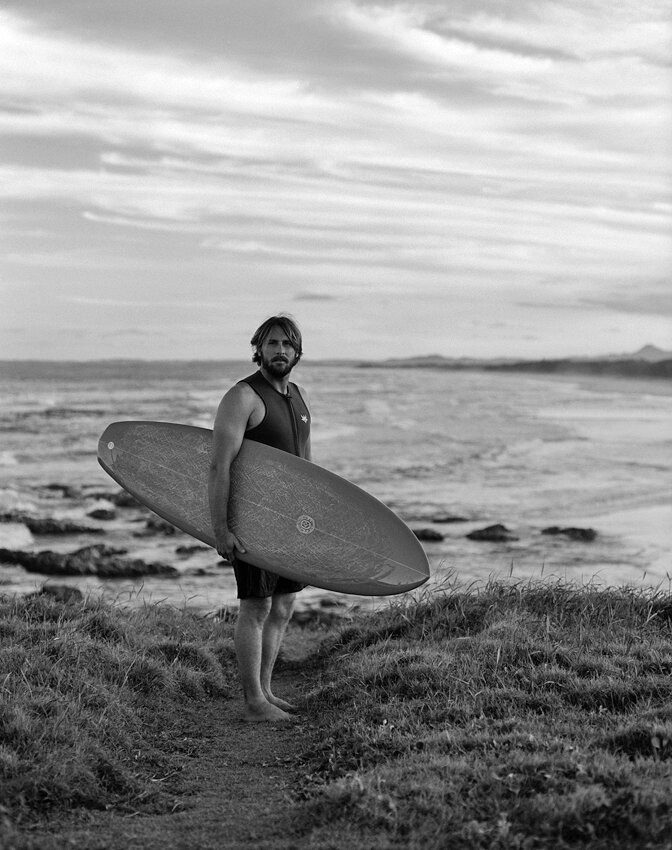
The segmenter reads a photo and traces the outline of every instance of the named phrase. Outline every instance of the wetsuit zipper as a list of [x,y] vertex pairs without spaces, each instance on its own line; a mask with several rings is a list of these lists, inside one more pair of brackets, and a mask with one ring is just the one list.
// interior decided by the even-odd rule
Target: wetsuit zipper
[[294,441],[296,456],[300,456],[298,433],[298,425],[296,421],[296,416],[290,395],[288,393],[285,397],[290,411],[290,419]]

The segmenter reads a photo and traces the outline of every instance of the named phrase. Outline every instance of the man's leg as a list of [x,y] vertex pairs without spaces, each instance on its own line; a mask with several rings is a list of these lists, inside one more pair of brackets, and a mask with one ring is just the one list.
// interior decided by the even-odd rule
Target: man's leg
[[286,629],[292,614],[297,593],[280,593],[273,596],[270,611],[263,628],[261,665],[260,675],[262,690],[267,700],[272,704],[284,710],[290,710],[294,707],[289,703],[274,696],[271,687],[271,681],[273,670]]
[[240,604],[234,639],[245,704],[244,719],[250,721],[278,721],[291,719],[287,713],[269,702],[262,687],[261,678],[265,626],[272,608],[272,600],[268,598],[252,598],[240,599]]

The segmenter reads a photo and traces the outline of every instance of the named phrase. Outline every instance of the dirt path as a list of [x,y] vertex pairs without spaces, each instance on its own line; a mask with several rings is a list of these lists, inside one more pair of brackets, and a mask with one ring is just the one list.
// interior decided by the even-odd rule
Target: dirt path
[[[193,751],[193,757],[186,756],[179,785],[188,792],[176,797],[175,812],[164,814],[126,814],[112,811],[81,814],[53,825],[52,830],[26,831],[16,850],[132,850],[205,850],[227,848],[263,850],[287,850],[312,846],[307,839],[305,843],[286,836],[292,794],[303,776],[300,756],[307,746],[308,721],[299,713],[296,722],[289,724],[248,724],[240,719],[241,704],[238,699],[213,701],[186,712],[179,730],[184,748]],[[300,703],[302,694],[310,687],[303,674],[291,666],[276,676],[274,689],[278,696]]]

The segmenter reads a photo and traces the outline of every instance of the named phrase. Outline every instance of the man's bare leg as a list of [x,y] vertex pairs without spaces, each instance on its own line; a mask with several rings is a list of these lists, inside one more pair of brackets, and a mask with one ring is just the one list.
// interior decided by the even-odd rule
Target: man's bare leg
[[297,593],[284,593],[272,596],[271,608],[263,628],[260,679],[263,692],[270,703],[286,711],[292,710],[295,706],[273,695],[271,687],[271,678],[283,637],[292,614]]
[[254,722],[265,721],[285,721],[291,719],[290,715],[269,701],[262,687],[261,678],[265,625],[272,608],[272,601],[268,598],[249,598],[240,600],[240,606],[234,634],[234,641],[242,684],[245,706],[243,719]]

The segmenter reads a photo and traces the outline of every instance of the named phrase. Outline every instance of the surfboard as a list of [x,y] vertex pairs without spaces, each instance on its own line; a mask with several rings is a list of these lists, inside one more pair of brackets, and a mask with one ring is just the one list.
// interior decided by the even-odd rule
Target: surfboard
[[[246,549],[245,561],[297,581],[333,591],[369,596],[382,596],[406,592],[426,582],[430,574],[428,559],[417,537],[393,511],[363,489],[319,465],[246,438],[231,468],[230,528]],[[106,472],[137,499],[172,524],[214,548],[208,490],[212,430],[174,423],[146,421],[125,421],[110,424],[99,439],[98,461]]]

